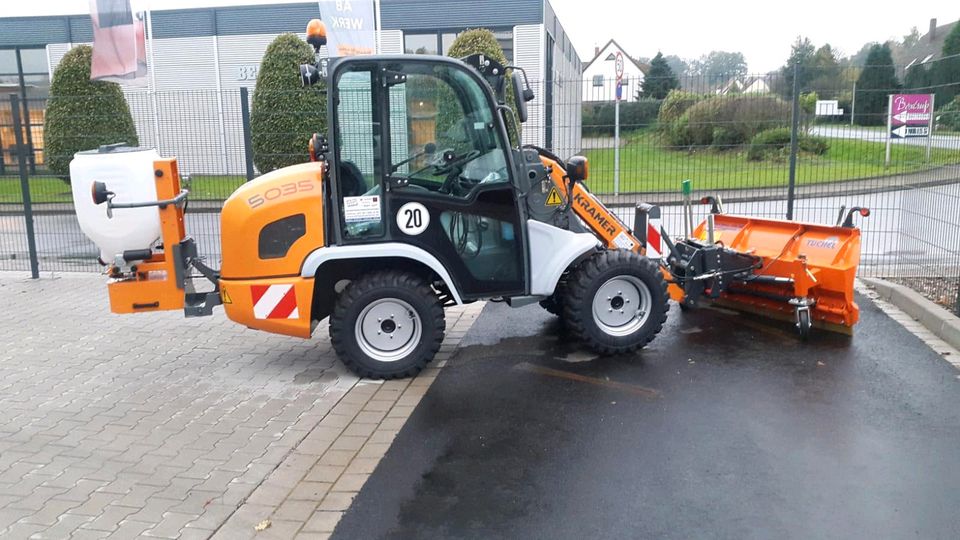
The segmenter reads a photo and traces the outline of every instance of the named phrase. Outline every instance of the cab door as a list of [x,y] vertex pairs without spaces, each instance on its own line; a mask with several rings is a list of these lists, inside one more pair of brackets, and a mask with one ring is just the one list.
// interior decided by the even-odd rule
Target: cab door
[[[485,82],[464,65],[448,59],[430,58],[379,62],[374,71],[350,75],[353,79],[371,79],[370,108],[356,106],[337,110],[337,127],[342,139],[352,130],[363,132],[354,142],[342,140],[341,153],[359,157],[365,164],[350,173],[340,162],[341,192],[356,182],[348,177],[362,178],[366,196],[343,199],[344,237],[349,243],[401,242],[417,246],[434,255],[448,269],[464,299],[524,295],[528,290],[528,279],[525,220],[518,197],[506,135]],[[379,222],[364,222],[364,216],[379,213]]]
[[526,259],[524,245],[524,228],[505,137],[485,84],[459,63],[409,60],[385,65],[389,116],[385,119],[390,151],[389,166],[385,167],[385,181],[391,188],[386,197],[388,224],[392,237],[433,252],[455,275],[465,297],[478,297],[518,295],[526,292]]

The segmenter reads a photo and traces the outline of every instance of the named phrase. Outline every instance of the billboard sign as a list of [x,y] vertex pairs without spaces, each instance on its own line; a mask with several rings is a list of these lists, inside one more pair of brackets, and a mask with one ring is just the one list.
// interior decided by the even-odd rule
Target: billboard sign
[[890,137],[895,138],[903,138],[926,137],[930,135],[930,128],[933,112],[933,96],[929,94],[899,94],[891,96],[889,115]]
[[319,0],[321,18],[327,28],[327,48],[329,57],[339,57],[376,54],[376,12],[374,0]]

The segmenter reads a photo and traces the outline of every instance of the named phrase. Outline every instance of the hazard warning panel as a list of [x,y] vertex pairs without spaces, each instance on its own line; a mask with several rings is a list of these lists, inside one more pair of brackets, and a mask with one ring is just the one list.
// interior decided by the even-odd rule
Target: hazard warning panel
[[256,319],[295,319],[299,318],[296,300],[295,290],[292,284],[278,284],[276,285],[252,285],[251,290],[254,307],[254,314]]
[[559,191],[557,187],[553,187],[549,193],[546,199],[545,204],[547,206],[559,206],[563,204],[563,200],[560,195]]

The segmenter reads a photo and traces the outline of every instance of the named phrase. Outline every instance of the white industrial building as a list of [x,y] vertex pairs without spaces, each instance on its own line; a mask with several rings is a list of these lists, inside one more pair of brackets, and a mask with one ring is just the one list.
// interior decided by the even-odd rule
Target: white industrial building
[[[320,16],[317,1],[280,4],[250,5],[151,11],[149,23],[153,38],[148,46],[148,62],[152,61],[148,88],[125,88],[143,146],[156,146],[162,154],[177,156],[185,173],[243,175],[244,155],[239,88],[247,87],[252,95],[260,60],[268,44],[279,34],[289,32],[302,33],[308,20]],[[380,41],[383,54],[411,52],[443,54],[459,32],[472,28],[488,28],[495,33],[509,60],[526,70],[537,97],[530,105],[530,120],[523,131],[524,142],[550,148],[564,157],[579,151],[581,121],[580,84],[581,61],[547,0],[490,0],[479,9],[473,0],[447,0],[439,10],[435,0],[381,0],[382,28]],[[92,40],[89,14],[67,14],[0,18],[0,54],[6,50],[21,56],[42,48],[46,54],[47,80],[31,85],[23,72],[19,75],[22,98],[37,97],[49,86],[49,75],[70,47]]]

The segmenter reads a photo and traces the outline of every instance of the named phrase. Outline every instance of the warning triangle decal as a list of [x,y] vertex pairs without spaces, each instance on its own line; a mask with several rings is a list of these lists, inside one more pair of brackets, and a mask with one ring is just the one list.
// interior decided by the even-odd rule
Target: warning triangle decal
[[553,187],[547,197],[545,204],[547,206],[558,206],[563,204],[563,201],[557,188]]

